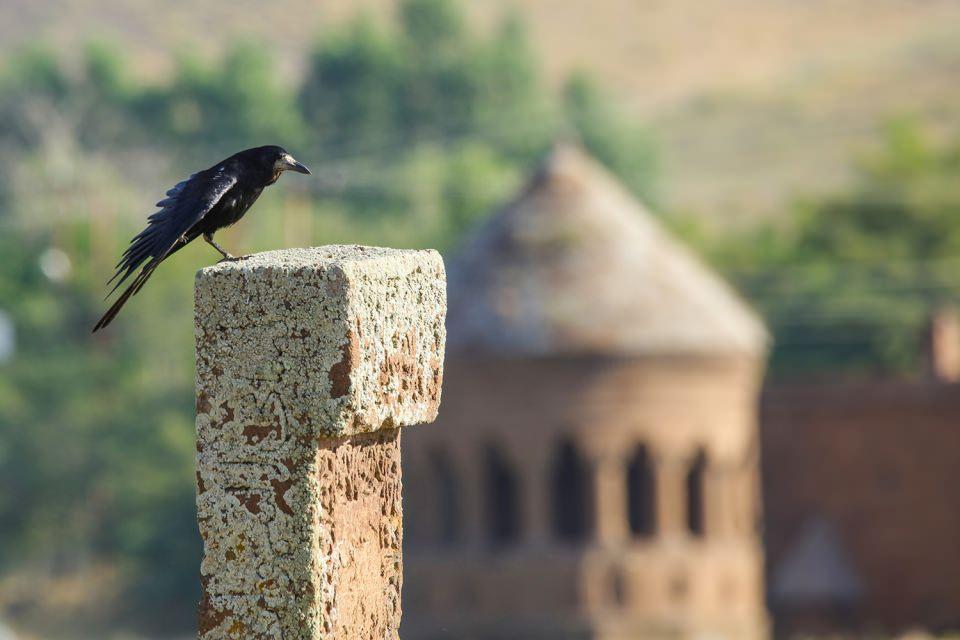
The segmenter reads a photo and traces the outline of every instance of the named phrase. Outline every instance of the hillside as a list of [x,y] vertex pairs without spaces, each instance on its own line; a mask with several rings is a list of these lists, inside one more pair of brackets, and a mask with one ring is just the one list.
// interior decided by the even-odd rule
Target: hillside
[[[912,114],[936,126],[950,126],[960,102],[960,3],[950,0],[617,0],[498,0],[466,3],[475,21],[489,26],[513,7],[525,16],[551,77],[559,82],[573,69],[588,69],[599,75],[620,99],[624,109],[651,122],[661,142],[664,166],[662,201],[670,208],[707,216],[713,209],[751,214],[775,212],[792,193],[830,189],[849,177],[851,157],[868,147],[878,126],[892,117]],[[128,47],[134,67],[144,74],[165,74],[178,51],[212,55],[234,37],[254,37],[275,48],[287,74],[296,74],[313,40],[325,29],[362,10],[389,21],[395,3],[387,0],[276,0],[266,3],[249,0],[209,0],[203,3],[169,0],[158,13],[156,3],[145,0],[6,0],[0,4],[0,48],[5,51],[34,42],[51,42],[65,51],[95,37],[116,41]]]

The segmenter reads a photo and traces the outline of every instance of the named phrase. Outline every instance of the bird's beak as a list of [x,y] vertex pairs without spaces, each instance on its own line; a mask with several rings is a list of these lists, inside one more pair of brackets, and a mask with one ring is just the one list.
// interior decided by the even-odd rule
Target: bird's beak
[[309,175],[311,172],[306,166],[289,155],[286,155],[282,160],[282,166],[284,170],[291,170],[300,173]]

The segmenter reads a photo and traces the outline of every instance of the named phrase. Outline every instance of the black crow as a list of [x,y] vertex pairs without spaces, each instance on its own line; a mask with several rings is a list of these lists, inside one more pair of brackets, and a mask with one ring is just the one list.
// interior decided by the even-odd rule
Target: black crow
[[159,210],[148,217],[148,226],[133,238],[117,266],[117,271],[107,284],[120,277],[108,296],[143,265],[131,284],[114,303],[94,327],[94,332],[108,325],[131,296],[139,291],[161,262],[193,240],[201,236],[227,260],[236,259],[214,241],[213,234],[218,230],[229,226],[240,220],[257,199],[265,187],[274,183],[283,171],[288,170],[309,174],[310,170],[279,146],[263,146],[239,152],[208,169],[195,173],[166,192],[167,197],[156,204]]

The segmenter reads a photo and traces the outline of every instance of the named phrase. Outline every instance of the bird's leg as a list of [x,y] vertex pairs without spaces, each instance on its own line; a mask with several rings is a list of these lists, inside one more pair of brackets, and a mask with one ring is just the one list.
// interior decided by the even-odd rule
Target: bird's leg
[[213,247],[223,256],[223,260],[236,260],[237,258],[226,251],[218,244],[214,240],[212,234],[208,233],[204,233],[203,236],[204,240]]

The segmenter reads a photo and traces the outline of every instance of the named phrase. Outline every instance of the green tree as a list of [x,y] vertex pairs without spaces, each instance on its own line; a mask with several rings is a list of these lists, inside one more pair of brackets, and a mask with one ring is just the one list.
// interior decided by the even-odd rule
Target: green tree
[[381,31],[367,18],[358,18],[347,30],[323,39],[312,54],[306,78],[300,92],[299,103],[305,118],[314,131],[315,140],[329,153],[340,155],[359,150],[374,152],[385,145],[396,144],[395,128],[397,119],[395,97],[399,86],[404,82],[399,49],[394,39]]
[[53,116],[58,105],[62,105],[72,93],[71,81],[52,52],[44,48],[36,47],[27,50],[12,58],[6,66],[0,84],[0,140],[5,147],[17,147],[21,149],[32,149],[42,145],[45,127],[43,122]]
[[579,72],[571,77],[564,89],[564,104],[569,125],[588,149],[623,179],[630,188],[655,205],[656,199],[653,187],[656,176],[656,166],[654,146],[648,132],[626,117],[613,101],[604,95],[603,91],[591,77]]
[[716,257],[765,312],[776,339],[773,363],[777,371],[864,370],[910,371],[918,368],[925,323],[934,306],[958,301],[960,281],[956,267],[960,256],[960,143],[937,146],[930,143],[919,128],[909,122],[896,122],[887,129],[881,150],[863,159],[858,182],[850,191],[820,200],[798,203],[790,228],[767,227],[729,240]]
[[137,110],[149,123],[153,134],[160,134],[162,142],[173,146],[180,154],[208,159],[225,155],[239,148],[269,144],[290,144],[298,139],[303,127],[293,91],[279,82],[274,62],[266,48],[251,42],[240,42],[233,46],[219,63],[210,64],[188,57],[181,59],[172,84],[150,87],[138,100]]

